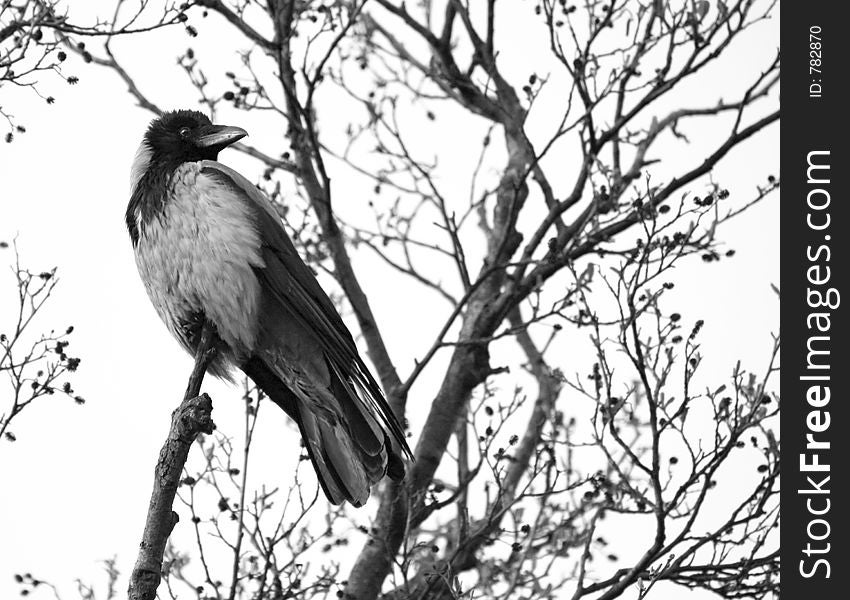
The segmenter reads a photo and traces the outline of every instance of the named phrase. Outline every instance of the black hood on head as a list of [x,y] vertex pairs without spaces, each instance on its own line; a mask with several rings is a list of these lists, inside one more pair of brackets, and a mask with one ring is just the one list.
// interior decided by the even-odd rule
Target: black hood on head
[[175,171],[183,164],[205,160],[217,160],[218,152],[247,135],[246,131],[237,127],[214,125],[204,113],[192,110],[169,111],[150,123],[131,169],[131,197],[125,217],[130,236],[134,244],[138,242],[141,226],[156,216],[166,204],[168,182]]
[[236,127],[214,125],[205,114],[194,110],[179,110],[168,112],[151,122],[144,139],[151,152],[151,163],[173,168],[185,162],[192,162],[202,160],[216,160],[219,152],[229,145],[247,135],[245,131]]

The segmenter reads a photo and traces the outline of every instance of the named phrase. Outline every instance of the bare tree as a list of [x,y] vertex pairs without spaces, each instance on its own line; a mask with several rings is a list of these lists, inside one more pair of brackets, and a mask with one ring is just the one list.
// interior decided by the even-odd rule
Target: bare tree
[[[345,509],[316,517],[315,500],[296,483],[273,508],[277,484],[248,490],[244,477],[261,397],[245,388],[245,447],[241,456],[225,436],[204,439],[204,461],[185,474],[180,498],[193,516],[201,574],[188,568],[187,549],[169,549],[163,575],[170,595],[185,584],[201,598],[327,597],[456,598],[466,597],[617,598],[631,587],[642,599],[661,582],[709,590],[724,598],[764,598],[778,595],[778,444],[772,432],[780,398],[773,392],[778,338],[769,349],[770,365],[758,376],[740,365],[726,382],[699,383],[701,322],[684,331],[682,314],[666,310],[663,297],[675,284],[671,271],[678,263],[691,269],[729,257],[717,236],[723,225],[777,190],[780,182],[768,174],[756,191],[727,190],[712,174],[729,153],[777,122],[778,54],[741,89],[707,92],[695,105],[677,94],[681,87],[699,79],[774,11],[774,1],[549,1],[522,5],[532,29],[511,28],[506,3],[357,1],[199,0],[182,6],[193,38],[200,16],[219,16],[230,28],[239,66],[225,72],[203,61],[203,48],[180,50],[179,64],[208,112],[259,112],[283,133],[278,148],[236,147],[259,162],[263,184],[308,259],[336,278],[395,413],[403,420],[411,394],[430,401],[406,481],[381,486],[376,514],[368,526]],[[351,255],[354,248],[371,250],[391,272],[409,277],[410,284],[444,303],[444,321],[407,373],[398,369],[380,331],[399,326],[375,314]],[[455,140],[439,139],[423,147],[421,131],[445,115],[464,123],[463,142],[479,154],[466,191],[445,185],[440,156]],[[660,151],[687,144],[690,123],[712,118],[723,137],[695,163],[671,173]],[[140,106],[158,114],[163,100],[140,89],[107,35],[102,48],[68,46],[89,61],[116,72]],[[344,176],[370,182],[372,199],[348,199],[372,220],[340,218],[335,182]],[[602,535],[611,520],[650,529],[634,560],[615,556],[618,541]],[[548,57],[519,77],[506,58],[530,33],[548,40]],[[725,503],[717,499],[725,471],[748,446],[762,460]],[[314,556],[359,539],[363,544],[349,572]],[[197,515],[193,498],[205,489],[219,496],[219,516]],[[438,355],[448,355],[438,388],[426,389],[420,377]],[[343,107],[351,119],[344,137],[328,134],[319,127]],[[491,348],[514,346],[517,364],[493,365]],[[564,364],[555,348],[579,348],[587,358],[581,366]],[[231,558],[226,570],[207,559],[209,544],[221,544]],[[707,516],[723,505],[723,520]]]

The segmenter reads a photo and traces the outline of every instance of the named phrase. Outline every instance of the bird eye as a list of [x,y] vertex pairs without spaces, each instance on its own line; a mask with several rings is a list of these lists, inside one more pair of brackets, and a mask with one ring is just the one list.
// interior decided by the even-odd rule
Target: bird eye
[[178,132],[181,137],[187,137],[191,131],[189,127],[182,127]]

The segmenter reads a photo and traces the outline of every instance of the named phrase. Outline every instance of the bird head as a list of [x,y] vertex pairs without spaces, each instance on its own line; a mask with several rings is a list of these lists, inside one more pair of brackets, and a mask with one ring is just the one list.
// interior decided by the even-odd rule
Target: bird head
[[167,180],[182,164],[207,160],[216,160],[220,151],[247,135],[246,131],[237,127],[214,125],[207,116],[200,112],[191,110],[178,110],[165,113],[151,122],[137,151],[131,168],[130,179],[131,198],[126,217],[128,227],[135,243],[141,223],[149,220],[154,212],[163,206]]
[[150,153],[149,158],[151,162],[174,165],[203,160],[216,160],[218,153],[227,146],[246,136],[248,132],[238,127],[214,125],[206,115],[200,112],[191,110],[170,111],[152,121],[145,135],[143,144]]

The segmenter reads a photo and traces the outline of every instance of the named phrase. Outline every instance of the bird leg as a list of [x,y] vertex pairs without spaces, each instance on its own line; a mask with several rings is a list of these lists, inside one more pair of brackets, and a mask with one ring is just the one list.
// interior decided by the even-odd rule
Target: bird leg
[[155,470],[154,484],[139,552],[130,580],[128,594],[129,600],[154,600],[161,577],[163,556],[168,538],[178,520],[178,514],[172,510],[173,503],[190,447],[200,433],[211,434],[215,427],[211,417],[212,403],[207,394],[199,394],[205,372],[215,357],[217,336],[213,325],[205,320],[196,352],[195,363],[182,404],[172,414],[171,428],[159,456]]
[[216,357],[218,337],[214,325],[204,317],[199,341],[195,353],[195,362],[193,370],[190,376],[186,391],[184,397],[184,401],[198,396],[200,392],[200,388],[205,374],[210,365]]

